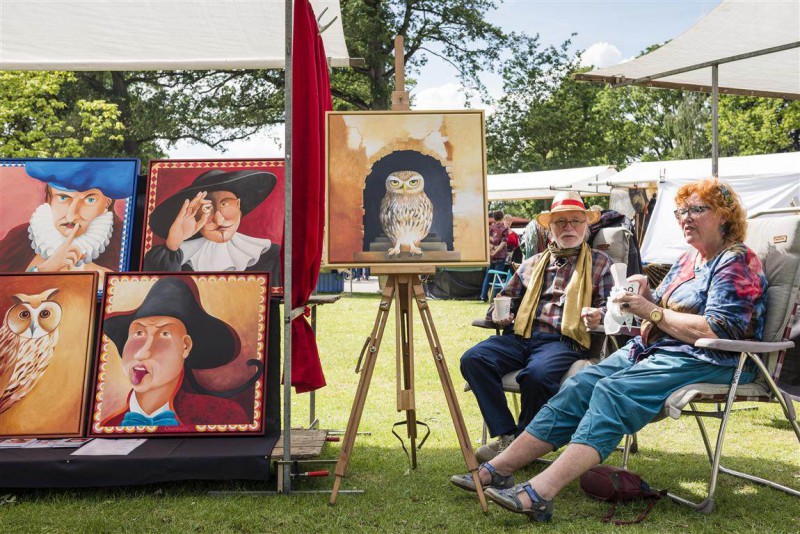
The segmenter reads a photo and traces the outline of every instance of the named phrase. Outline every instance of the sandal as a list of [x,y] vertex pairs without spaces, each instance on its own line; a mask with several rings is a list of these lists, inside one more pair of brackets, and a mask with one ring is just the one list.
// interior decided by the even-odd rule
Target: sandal
[[[507,510],[515,513],[519,513],[527,515],[530,521],[541,522],[546,522],[551,520],[553,511],[553,500],[547,500],[538,495],[529,483],[527,482],[508,489],[498,489],[491,486],[486,492],[486,496],[491,500]],[[518,496],[521,491],[526,491],[533,504],[530,508],[524,508]]]
[[[482,485],[484,489],[491,488],[502,488],[500,489],[511,488],[514,484],[514,478],[513,474],[509,475],[502,475],[498,473],[493,466],[487,462],[480,465],[477,472],[479,472],[481,468],[485,468],[490,473],[491,477],[490,483]],[[471,473],[463,475],[454,475],[450,480],[452,484],[467,491],[476,492],[476,487]]]

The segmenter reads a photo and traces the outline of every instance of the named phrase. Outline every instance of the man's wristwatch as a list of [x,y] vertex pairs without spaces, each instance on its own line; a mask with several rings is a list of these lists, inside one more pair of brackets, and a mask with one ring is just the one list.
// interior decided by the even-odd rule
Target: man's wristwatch
[[663,320],[664,316],[663,309],[658,307],[651,311],[649,315],[649,319],[653,324],[657,324]]

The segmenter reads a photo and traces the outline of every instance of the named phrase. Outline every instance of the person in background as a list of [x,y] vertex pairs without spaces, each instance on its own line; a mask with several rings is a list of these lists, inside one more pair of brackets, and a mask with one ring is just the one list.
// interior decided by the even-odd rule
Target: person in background
[[514,262],[519,263],[521,262],[521,255],[517,252],[520,246],[520,241],[519,237],[512,229],[513,215],[507,214],[503,217],[503,221],[508,231],[507,250],[507,258],[506,260],[507,270],[513,273],[513,268],[511,264]]
[[489,271],[494,270],[505,271],[506,267],[507,246],[508,236],[508,229],[503,221],[504,215],[503,210],[496,210],[493,215],[494,221],[490,226],[489,233],[490,264],[485,277],[483,281],[480,298],[482,302],[487,302],[489,287],[492,280],[493,276]]

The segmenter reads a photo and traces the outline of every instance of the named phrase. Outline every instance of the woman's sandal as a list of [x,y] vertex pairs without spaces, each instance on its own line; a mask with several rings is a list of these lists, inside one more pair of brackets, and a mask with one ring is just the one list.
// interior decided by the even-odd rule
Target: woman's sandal
[[[501,475],[487,462],[480,465],[476,473],[482,468],[486,468],[489,472],[491,476],[491,483],[482,485],[484,489],[491,488],[511,488],[514,484],[514,475]],[[463,475],[453,475],[450,480],[453,485],[471,492],[476,492],[476,489],[472,474],[470,473]]]
[[[529,483],[527,482],[507,489],[498,489],[494,487],[490,487],[485,494],[491,500],[507,510],[513,512],[527,515],[530,521],[542,522],[551,521],[553,510],[553,500],[546,500],[539,496]],[[524,508],[518,496],[521,491],[526,491],[532,502],[531,508]]]

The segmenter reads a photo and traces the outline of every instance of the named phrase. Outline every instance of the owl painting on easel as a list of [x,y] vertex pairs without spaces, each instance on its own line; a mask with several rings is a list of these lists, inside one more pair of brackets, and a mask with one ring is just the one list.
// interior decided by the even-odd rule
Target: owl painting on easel
[[58,273],[0,273],[0,439],[8,437],[65,438],[83,436],[86,413],[90,361],[93,351],[98,273],[91,271]]
[[425,184],[424,179],[419,173],[409,170],[401,170],[391,173],[386,180],[386,192],[381,202],[379,217],[382,230],[390,238],[392,247],[387,252],[389,257],[399,255],[403,248],[407,248],[411,255],[422,255],[423,251],[420,247],[420,243],[429,233],[433,220],[433,206],[424,189]]
[[438,266],[485,266],[488,262],[488,223],[483,111],[477,110],[453,111],[330,112],[326,116],[327,141],[326,160],[326,237],[323,249],[323,264],[329,268],[387,267],[392,272],[430,272]]

